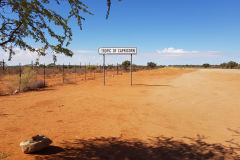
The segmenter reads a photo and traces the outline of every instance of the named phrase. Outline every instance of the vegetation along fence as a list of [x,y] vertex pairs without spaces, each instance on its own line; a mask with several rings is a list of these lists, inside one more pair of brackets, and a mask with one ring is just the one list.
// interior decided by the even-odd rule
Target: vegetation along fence
[[[73,84],[81,81],[94,80],[98,78],[102,78],[103,67],[95,65],[55,65],[42,65],[35,66],[37,65],[25,65],[11,66],[1,65],[0,72],[0,95],[16,94],[16,93],[25,91],[34,90],[48,86],[51,86],[63,84]],[[107,76],[114,75],[120,75],[124,72],[129,72],[129,66],[117,65],[109,65],[105,67]],[[144,69],[144,67],[134,65],[133,71]]]

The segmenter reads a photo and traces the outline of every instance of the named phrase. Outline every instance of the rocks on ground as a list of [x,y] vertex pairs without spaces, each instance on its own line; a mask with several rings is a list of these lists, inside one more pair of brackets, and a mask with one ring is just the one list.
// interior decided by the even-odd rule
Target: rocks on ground
[[42,135],[37,135],[35,136],[34,136],[30,139],[24,141],[20,143],[20,147],[22,151],[22,152],[27,153],[31,153],[39,151],[49,146],[52,142],[53,141],[48,138]]

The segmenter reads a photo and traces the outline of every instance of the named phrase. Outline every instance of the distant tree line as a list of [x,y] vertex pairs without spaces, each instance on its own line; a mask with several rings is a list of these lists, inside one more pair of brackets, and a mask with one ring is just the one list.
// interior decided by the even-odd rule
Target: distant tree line
[[227,63],[224,63],[220,64],[220,67],[223,68],[230,68],[231,69],[236,68],[240,68],[240,66],[237,62],[231,61]]
[[208,63],[205,63],[201,65],[194,65],[190,64],[182,65],[168,65],[168,67],[174,67],[189,68],[216,68],[231,69],[240,69],[240,64],[237,64],[239,63],[232,61],[230,61],[226,63],[222,63],[218,65],[212,65]]
[[[147,62],[147,64],[145,65],[140,65],[132,64],[132,67],[134,71],[136,68],[141,69],[154,69],[166,67],[172,67],[191,68],[214,68],[233,69],[240,69],[240,64],[237,64],[239,63],[232,61],[230,61],[226,63],[222,63],[218,65],[212,65],[208,63],[205,63],[201,65],[194,65],[190,64],[182,65],[158,65],[157,63],[153,62]],[[53,67],[62,68],[62,67],[66,68],[70,68],[79,67],[81,68],[86,66],[86,69],[89,70],[94,70],[98,68],[99,66],[100,68],[103,66],[99,65],[80,65],[71,65],[70,63],[65,65],[58,64],[54,63],[50,63],[50,64],[45,65],[45,67]],[[123,70],[127,71],[131,68],[130,67],[131,62],[127,60],[125,61],[124,61],[120,64],[115,65],[111,64],[105,66],[106,69],[114,69],[115,67],[119,67],[119,69],[123,69]],[[25,66],[38,67],[44,67],[44,64],[40,64],[38,59],[36,62],[31,64],[23,65]],[[0,70],[4,70],[4,68],[9,67],[15,67],[13,66],[7,66],[6,62],[2,61],[0,61]]]
[[206,63],[201,66],[204,68],[211,68],[209,67],[214,68],[222,68],[231,69],[235,69],[240,68],[240,64],[237,64],[239,63],[232,61],[230,61],[226,63],[222,63],[219,65],[211,65],[207,63]]

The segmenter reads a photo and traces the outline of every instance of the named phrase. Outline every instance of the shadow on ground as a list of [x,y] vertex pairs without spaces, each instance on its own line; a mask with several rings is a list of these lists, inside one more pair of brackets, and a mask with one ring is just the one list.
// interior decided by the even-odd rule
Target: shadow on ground
[[55,154],[66,151],[62,148],[57,146],[49,146],[49,147],[43,150],[38,152],[32,153],[34,155],[51,155]]
[[170,87],[170,85],[164,85],[150,84],[134,84],[132,85],[139,86],[146,86],[159,87]]
[[[128,140],[124,140],[120,138],[98,138],[86,140],[76,140],[73,142],[66,142],[61,145],[65,146],[59,150],[56,154],[48,154],[36,155],[35,158],[37,160],[226,160],[235,160],[240,159],[240,155],[231,147],[228,147],[221,144],[210,144],[205,142],[203,137],[198,136],[197,138],[186,138],[186,141],[179,141],[172,138],[160,137],[150,140],[151,143],[147,143],[136,139]],[[48,149],[51,150],[51,148]]]

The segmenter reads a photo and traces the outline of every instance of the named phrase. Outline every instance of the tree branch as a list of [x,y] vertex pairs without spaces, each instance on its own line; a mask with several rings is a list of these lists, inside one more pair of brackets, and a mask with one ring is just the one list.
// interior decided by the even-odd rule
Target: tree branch
[[4,41],[5,42],[0,43],[0,46],[2,46],[8,43],[13,41],[14,39],[14,34],[17,33],[17,32],[21,26],[23,24],[21,23],[17,26],[18,27],[14,29],[9,36],[8,40]]
[[2,7],[8,4],[9,3],[5,0],[0,0],[0,7]]

